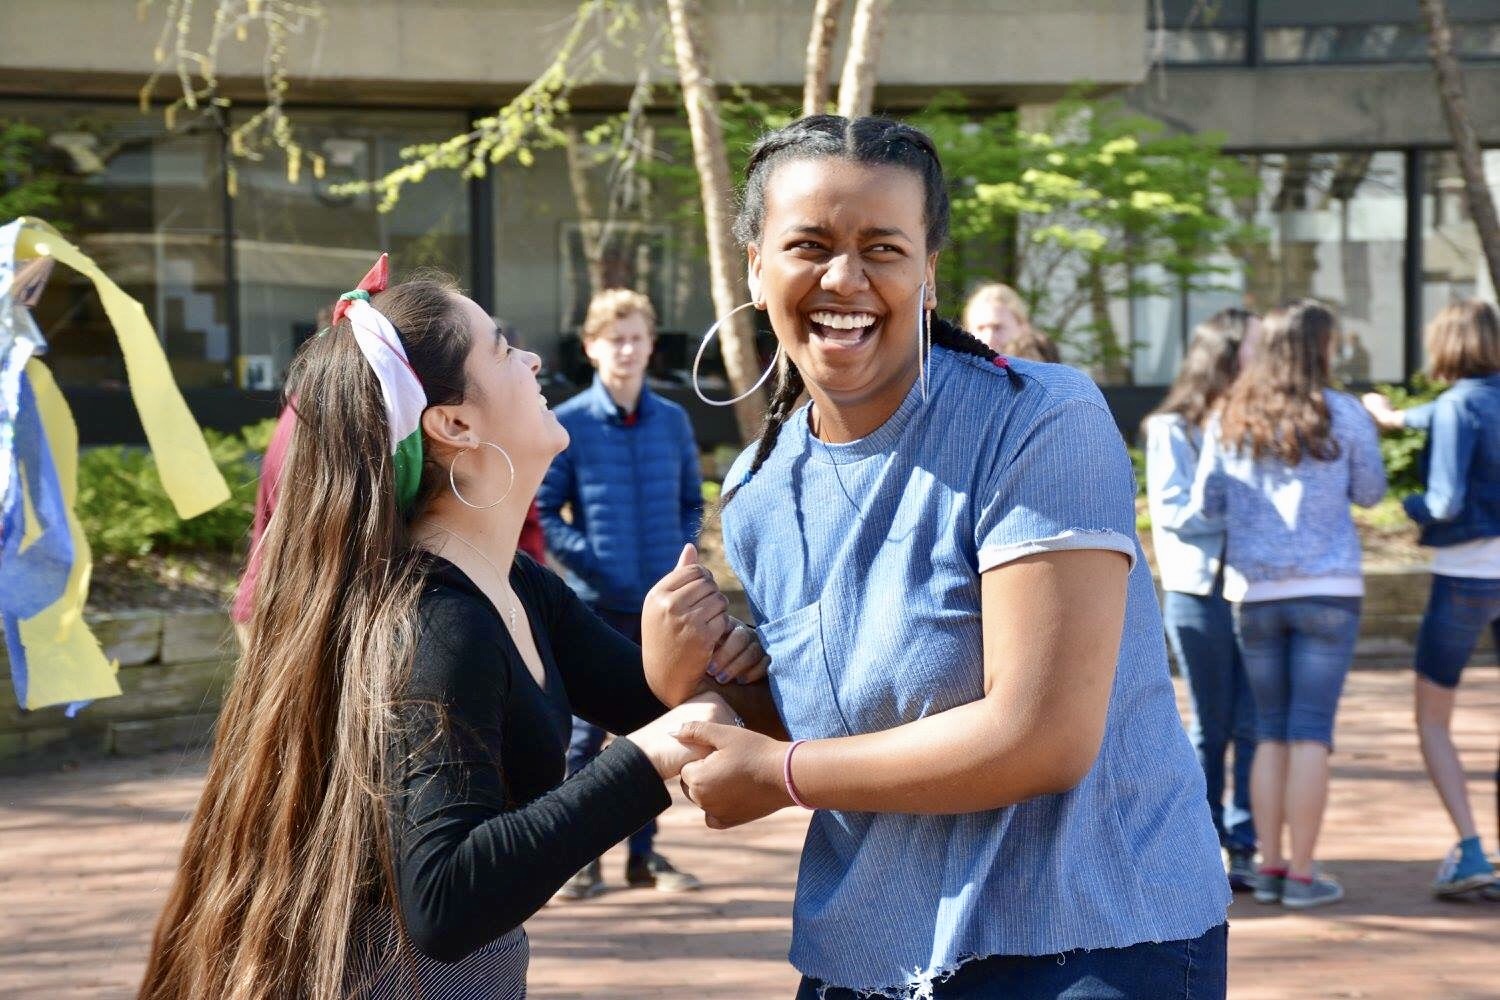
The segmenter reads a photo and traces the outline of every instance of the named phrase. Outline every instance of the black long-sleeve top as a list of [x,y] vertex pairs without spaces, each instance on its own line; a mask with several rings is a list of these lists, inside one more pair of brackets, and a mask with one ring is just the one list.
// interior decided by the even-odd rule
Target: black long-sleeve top
[[397,744],[392,824],[398,897],[409,938],[418,950],[437,961],[454,962],[523,924],[580,868],[632,833],[671,804],[667,789],[642,750],[621,738],[565,783],[565,756],[574,714],[615,733],[631,732],[666,711],[645,683],[640,649],[604,623],[552,572],[519,553],[509,579],[530,623],[545,672],[545,685],[538,686],[493,604],[455,565],[435,556],[420,601],[412,673],[400,710],[403,733]]

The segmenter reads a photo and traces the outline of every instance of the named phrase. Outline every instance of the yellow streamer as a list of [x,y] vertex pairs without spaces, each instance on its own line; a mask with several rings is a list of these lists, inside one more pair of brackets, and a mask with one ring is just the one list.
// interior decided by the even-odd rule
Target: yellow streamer
[[[47,254],[89,278],[95,287],[105,311],[114,328],[124,356],[131,393],[166,492],[180,517],[193,518],[230,498],[230,491],[212,459],[208,447],[176,384],[158,338],[141,304],[121,290],[95,263],[44,221],[26,216],[17,243],[17,259]],[[76,465],[76,444],[73,453]]]
[[[81,526],[73,510],[77,494],[78,439],[76,425],[50,371],[35,358],[27,363],[27,370],[61,487],[75,558],[63,595],[40,613],[19,623],[21,642],[26,651],[28,669],[26,709],[120,695],[117,662],[108,659],[82,617],[92,568],[91,553]],[[35,535],[34,523],[28,523],[27,535]],[[34,522],[35,515],[27,508],[28,521]]]

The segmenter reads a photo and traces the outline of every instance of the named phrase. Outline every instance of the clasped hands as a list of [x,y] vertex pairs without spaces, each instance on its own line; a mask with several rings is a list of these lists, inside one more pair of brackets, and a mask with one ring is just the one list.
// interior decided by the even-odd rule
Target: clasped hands
[[665,781],[679,776],[684,794],[704,811],[708,827],[722,829],[748,822],[791,803],[780,772],[787,744],[747,729],[718,689],[764,682],[770,662],[753,629],[729,615],[727,601],[707,567],[699,563],[694,546],[687,545],[676,566],[646,595],[642,620],[642,647],[646,678],[654,693],[671,710],[630,737],[646,751]]

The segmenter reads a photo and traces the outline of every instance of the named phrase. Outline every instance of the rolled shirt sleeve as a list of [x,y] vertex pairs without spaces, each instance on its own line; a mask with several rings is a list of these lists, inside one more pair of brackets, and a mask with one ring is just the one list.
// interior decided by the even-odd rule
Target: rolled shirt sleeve
[[1102,402],[1073,397],[1043,409],[1012,451],[1000,455],[981,489],[975,535],[980,573],[1032,554],[1081,549],[1106,549],[1126,554],[1133,568],[1137,555],[1133,469],[1116,424]]

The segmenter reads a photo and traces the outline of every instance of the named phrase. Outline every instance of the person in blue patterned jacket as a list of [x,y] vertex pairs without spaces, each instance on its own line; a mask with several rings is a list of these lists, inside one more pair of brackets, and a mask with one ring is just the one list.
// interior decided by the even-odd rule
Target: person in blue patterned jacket
[[[627,289],[610,289],[594,295],[582,329],[584,348],[597,373],[589,388],[553,411],[570,435],[571,445],[555,458],[536,497],[547,545],[574,591],[613,627],[639,644],[643,601],[654,582],[673,569],[685,545],[697,540],[703,509],[698,452],[690,420],[682,407],[653,393],[644,382],[655,339],[656,314],[647,296]],[[627,884],[677,892],[698,888],[699,882],[652,850],[656,826],[654,820],[630,838],[626,878]],[[568,757],[569,776],[582,769],[601,749],[605,735],[599,728],[576,717]],[[558,894],[563,899],[587,899],[605,890],[597,859],[571,879]]]

